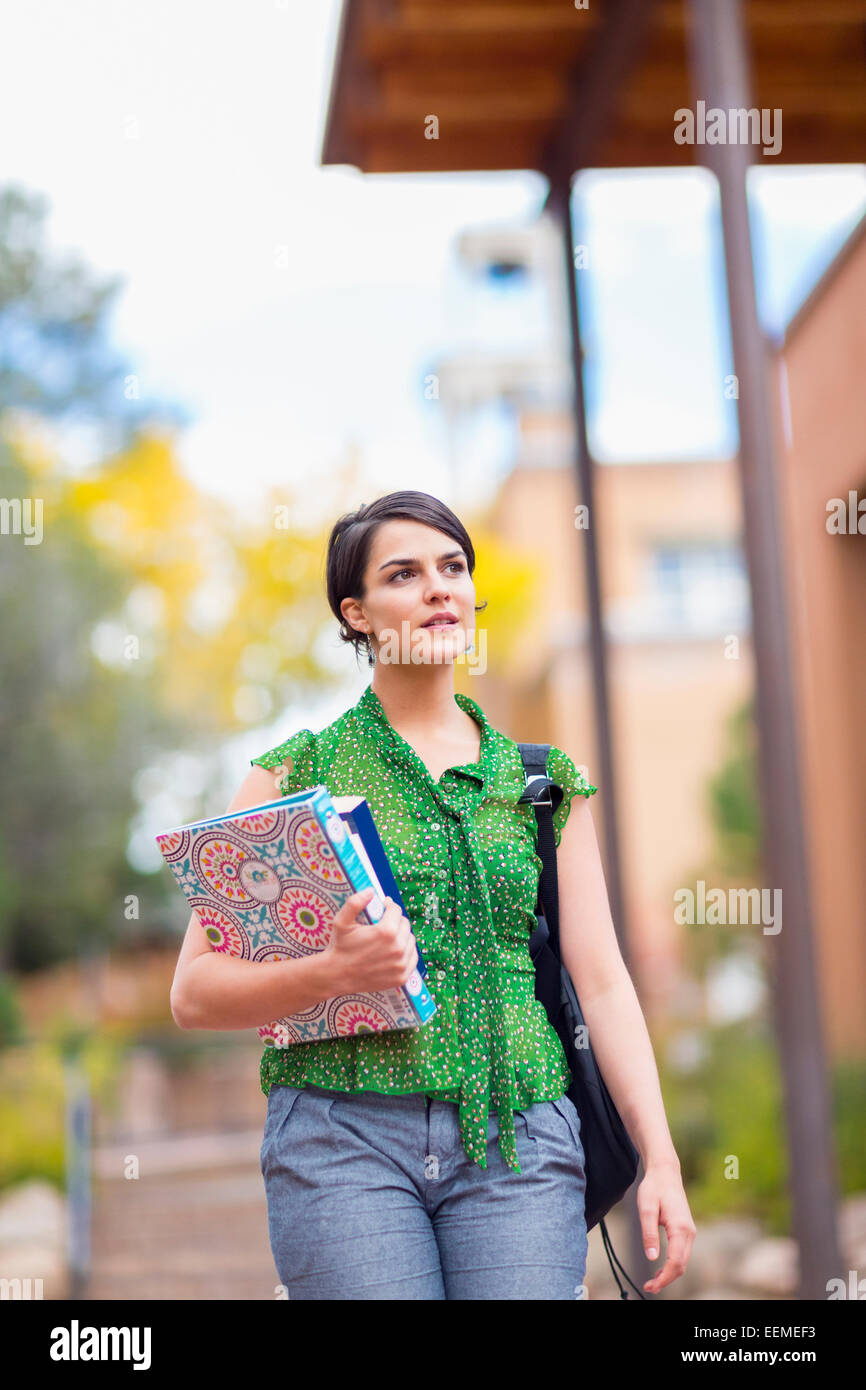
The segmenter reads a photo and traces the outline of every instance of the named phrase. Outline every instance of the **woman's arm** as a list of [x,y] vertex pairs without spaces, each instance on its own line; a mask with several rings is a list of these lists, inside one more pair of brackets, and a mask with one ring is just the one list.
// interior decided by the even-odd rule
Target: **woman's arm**
[[611,914],[598,843],[589,802],[581,797],[575,797],[557,854],[561,950],[564,963],[574,983],[588,1029],[590,1043],[612,1097],[644,1163],[678,1161],[666,1119],[655,1060],[644,1017],[632,981],[620,951]]
[[646,1251],[651,1260],[658,1256],[658,1224],[660,1218],[669,1237],[668,1258],[663,1271],[645,1284],[653,1293],[684,1271],[695,1230],[680,1179],[680,1166],[665,1114],[658,1073],[646,1023],[615,934],[594,823],[588,801],[575,796],[557,854],[561,956],[574,984],[588,1030],[589,1039],[607,1088],[642,1159],[646,1177],[638,1188],[638,1203]]

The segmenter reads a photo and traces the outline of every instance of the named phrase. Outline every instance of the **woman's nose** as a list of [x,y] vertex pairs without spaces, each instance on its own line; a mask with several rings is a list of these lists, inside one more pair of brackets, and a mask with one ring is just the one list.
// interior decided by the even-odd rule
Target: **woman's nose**
[[447,597],[449,593],[448,587],[441,578],[438,577],[431,581],[428,591],[429,593]]

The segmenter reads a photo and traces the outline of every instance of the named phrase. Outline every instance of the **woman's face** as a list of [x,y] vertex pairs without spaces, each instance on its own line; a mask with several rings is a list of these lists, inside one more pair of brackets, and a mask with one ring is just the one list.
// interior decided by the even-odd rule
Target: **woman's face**
[[[344,618],[353,627],[370,634],[377,662],[451,662],[469,648],[475,635],[475,586],[468,570],[467,556],[454,538],[430,526],[410,520],[394,519],[380,525],[374,536],[364,578],[365,588],[363,600],[345,599],[341,605]],[[446,626],[423,626],[438,614],[449,615],[457,621]]]

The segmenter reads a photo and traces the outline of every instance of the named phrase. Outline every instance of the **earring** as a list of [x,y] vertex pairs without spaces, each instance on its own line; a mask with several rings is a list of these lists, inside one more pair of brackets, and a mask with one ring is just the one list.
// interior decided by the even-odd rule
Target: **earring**
[[375,663],[375,659],[369,634],[366,637],[367,655],[368,665],[372,667]]

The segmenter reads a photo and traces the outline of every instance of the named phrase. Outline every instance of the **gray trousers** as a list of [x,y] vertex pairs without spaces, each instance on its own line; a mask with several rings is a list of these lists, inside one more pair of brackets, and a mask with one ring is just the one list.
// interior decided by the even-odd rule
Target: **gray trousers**
[[261,1157],[271,1246],[279,1279],[289,1299],[331,1300],[572,1299],[582,1298],[588,1241],[584,1213],[585,1173],[578,1112],[567,1096],[514,1112],[520,1175],[507,1168],[498,1147],[498,1117],[490,1111],[486,1170],[467,1158],[461,1144],[456,1103],[431,1099],[422,1094],[396,1095],[276,1085],[270,1089]]

